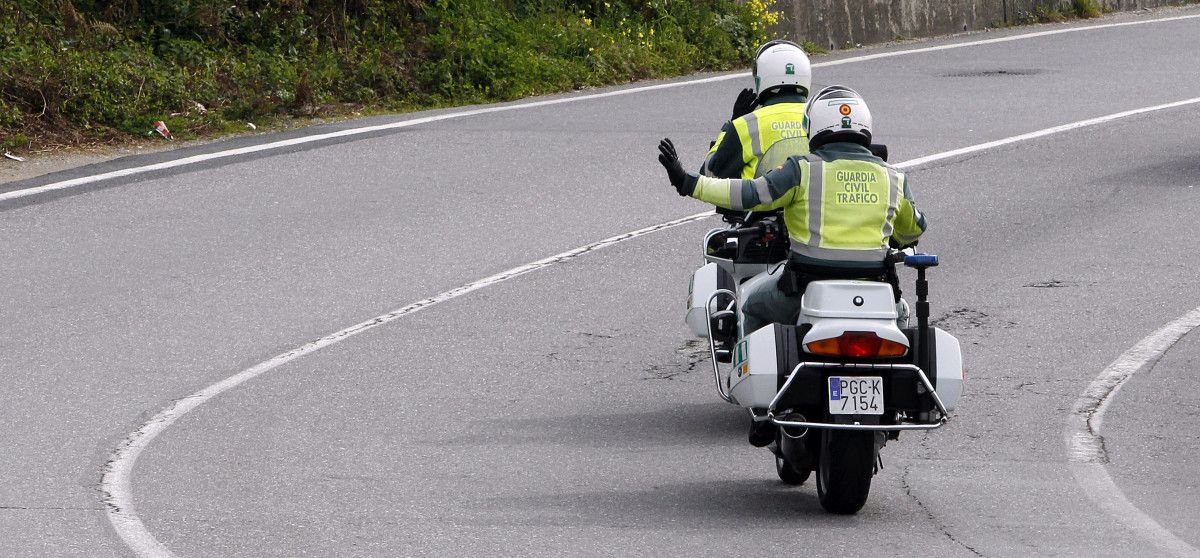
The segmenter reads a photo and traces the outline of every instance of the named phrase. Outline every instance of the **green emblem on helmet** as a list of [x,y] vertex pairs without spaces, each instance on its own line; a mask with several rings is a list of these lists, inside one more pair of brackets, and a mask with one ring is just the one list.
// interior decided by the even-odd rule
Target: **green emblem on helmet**
[[785,74],[790,75],[794,75],[795,73],[795,68],[794,64],[790,63],[788,63],[785,67]]
[[843,117],[841,120],[841,127],[844,129],[850,129],[852,125],[850,117]]

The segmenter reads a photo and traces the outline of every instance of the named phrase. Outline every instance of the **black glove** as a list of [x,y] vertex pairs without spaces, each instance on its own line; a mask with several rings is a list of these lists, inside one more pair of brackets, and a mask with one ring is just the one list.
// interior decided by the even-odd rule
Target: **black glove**
[[742,90],[738,95],[734,104],[731,120],[736,119],[752,112],[757,104],[757,94],[751,89],[747,88]]
[[659,160],[666,170],[671,183],[681,196],[689,196],[694,191],[698,176],[685,171],[680,162],[674,146],[669,138],[664,138],[659,145]]

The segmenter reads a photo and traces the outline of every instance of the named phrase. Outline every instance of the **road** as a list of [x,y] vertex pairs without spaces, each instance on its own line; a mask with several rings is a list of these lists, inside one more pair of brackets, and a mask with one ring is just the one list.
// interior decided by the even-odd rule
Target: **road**
[[[962,339],[968,368],[966,395],[948,427],[890,442],[866,507],[854,518],[825,515],[811,485],[791,489],[777,482],[769,454],[745,444],[745,413],[716,399],[702,346],[687,337],[681,318],[689,273],[700,264],[699,238],[719,221],[707,218],[632,238],[440,302],[276,366],[180,415],[137,455],[129,486],[136,513],[151,537],[177,556],[578,555],[714,555],[804,552],[822,555],[1093,556],[1167,555],[1124,518],[1098,506],[1073,476],[1065,433],[1074,403],[1099,373],[1148,334],[1200,305],[1194,217],[1200,210],[1200,104],[1133,116],[918,166],[909,175],[931,227],[921,247],[943,257],[930,279],[936,322]],[[109,523],[101,477],[117,451],[156,413],[209,386],[343,328],[500,272],[609,237],[702,212],[703,204],[675,196],[653,155],[658,138],[669,135],[697,165],[745,77],[480,114],[240,155],[0,203],[0,378],[0,441],[0,556],[126,556],[134,552]],[[1200,96],[1200,19],[1174,19],[913,53],[817,67],[815,83],[854,85],[872,106],[878,136],[896,163],[1091,118]],[[1200,332],[1190,333],[1113,395],[1104,424],[1107,470],[1130,504],[1193,551],[1200,546],[1199,403],[1192,373],[1200,353]],[[280,139],[276,136],[241,139],[88,167],[0,187],[2,193],[101,172]],[[1071,28],[1051,25],[839,53],[818,62]],[[450,109],[293,132],[289,137],[456,112]],[[1117,16],[1106,23],[1200,14],[1200,8]]]

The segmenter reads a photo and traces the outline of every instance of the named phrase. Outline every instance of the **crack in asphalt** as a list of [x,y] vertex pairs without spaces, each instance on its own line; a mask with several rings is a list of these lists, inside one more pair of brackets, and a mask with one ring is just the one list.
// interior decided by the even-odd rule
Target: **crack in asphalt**
[[[917,496],[909,479],[912,466],[911,462],[904,465],[900,481],[906,495],[912,499],[924,513],[927,519],[949,540],[970,552],[975,556],[984,557],[985,555],[973,547],[958,539],[952,534],[947,526],[938,520],[930,508]],[[923,434],[918,446],[922,450],[927,450],[929,433],[927,430]],[[926,452],[918,451],[918,456]]]
[[699,364],[706,361],[709,357],[707,342],[702,340],[693,339],[684,342],[682,346],[676,349],[676,353],[683,356],[687,359],[685,367],[681,368],[676,365],[650,365],[646,371],[651,375],[641,379],[646,380],[672,380],[695,371]]
[[930,321],[930,324],[948,330],[956,330],[979,329],[986,326],[991,329],[1013,328],[1019,324],[1002,319],[998,322],[991,316],[981,311],[971,308],[961,307],[953,309]]

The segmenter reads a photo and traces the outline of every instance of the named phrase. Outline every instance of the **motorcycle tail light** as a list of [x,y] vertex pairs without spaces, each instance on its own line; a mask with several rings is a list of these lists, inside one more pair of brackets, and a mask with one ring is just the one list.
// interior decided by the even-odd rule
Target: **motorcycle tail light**
[[829,356],[841,356],[855,358],[898,357],[907,353],[908,347],[900,343],[881,338],[873,332],[862,332],[848,331],[837,337],[810,342],[805,345],[806,351],[813,354]]

